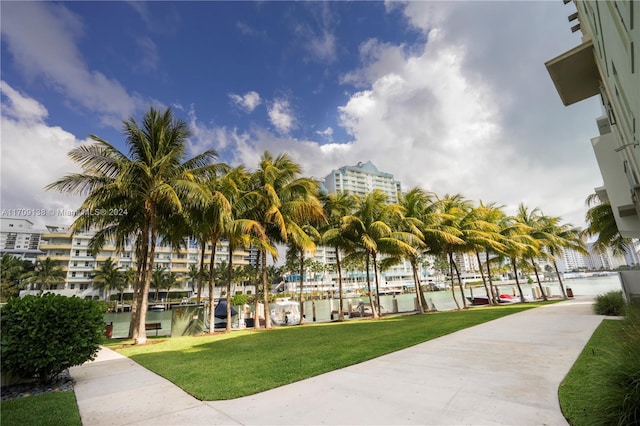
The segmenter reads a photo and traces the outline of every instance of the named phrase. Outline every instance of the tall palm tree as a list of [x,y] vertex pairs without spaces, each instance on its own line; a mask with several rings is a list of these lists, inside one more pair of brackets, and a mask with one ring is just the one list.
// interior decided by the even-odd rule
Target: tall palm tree
[[[265,230],[270,246],[274,248],[276,243],[286,243],[290,235],[299,229],[298,223],[303,223],[309,219],[322,216],[322,208],[316,196],[317,192],[317,183],[311,179],[299,177],[302,171],[300,165],[294,162],[288,154],[281,154],[276,157],[266,150],[261,157],[258,169],[252,175],[250,198],[253,200],[253,208],[250,217],[259,222]],[[264,309],[268,311],[269,295],[267,272],[267,244],[260,249],[261,259],[263,297]],[[265,311],[265,328],[271,328],[270,316]]]
[[549,257],[552,261],[556,275],[558,278],[563,298],[567,299],[566,291],[557,264],[557,257],[561,255],[563,248],[568,248],[585,254],[587,253],[583,237],[583,233],[581,229],[570,224],[561,224],[561,218],[557,217],[545,216],[543,219],[543,227],[546,233],[553,235],[553,239],[550,239],[545,242],[544,249],[549,255]]
[[[187,158],[187,139],[191,133],[186,123],[175,118],[171,110],[167,109],[163,112],[151,108],[144,116],[140,126],[132,117],[124,122],[125,140],[129,153],[125,154],[106,141],[94,135],[89,135],[94,144],[80,146],[69,153],[70,158],[82,167],[83,173],[68,175],[46,187],[67,193],[87,195],[81,207],[82,214],[73,222],[73,231],[86,230],[94,226],[100,230],[94,238],[92,247],[98,247],[109,238],[115,240],[117,248],[121,248],[128,239],[135,239],[140,263],[140,288],[134,304],[138,306],[132,318],[132,336],[138,344],[146,343],[145,318],[148,306],[148,297],[154,265],[155,250],[158,239],[169,229],[164,225],[172,215],[182,213],[184,202],[196,202],[207,197],[200,183],[210,171],[212,161],[217,157],[216,151],[210,150],[191,158]],[[94,215],[87,213],[109,208],[117,208],[127,212],[125,216]]]
[[[352,253],[359,252],[364,257],[367,280],[367,290],[374,318],[379,318],[379,299],[378,258],[379,253],[402,256],[406,253],[414,253],[415,249],[409,244],[415,241],[415,236],[408,232],[398,231],[392,228],[390,224],[399,222],[402,217],[402,207],[396,204],[387,204],[387,196],[381,190],[375,190],[363,197],[356,196],[356,207],[352,215],[343,218],[343,229],[346,234],[355,244],[355,248]],[[369,264],[373,264],[376,290],[375,304],[371,288],[370,271]]]
[[288,237],[288,245],[290,253],[295,253],[294,257],[298,259],[299,285],[299,290],[300,320],[298,325],[302,325],[305,317],[304,304],[304,287],[305,265],[305,256],[307,252],[314,253],[316,252],[316,245],[314,241],[319,241],[320,237],[320,233],[311,224],[307,223],[308,224],[296,227],[296,232],[291,232]]
[[[501,261],[502,255],[498,253],[503,253],[506,249],[504,243],[506,237],[502,233],[502,226],[505,222],[506,215],[504,212],[504,206],[500,206],[493,203],[486,204],[481,200],[478,207],[476,208],[478,216],[486,223],[490,230],[491,234],[491,238],[484,246],[485,263],[487,274],[487,279],[494,304],[499,302],[499,295],[494,291],[493,280],[493,274],[491,268],[491,261]],[[482,262],[478,260],[481,266]]]
[[66,278],[66,273],[58,266],[57,262],[48,257],[44,259],[39,259],[33,271],[27,272],[23,277],[28,284],[36,284],[39,290],[39,294],[42,294],[44,291],[49,289],[51,285],[64,282]]
[[524,254],[524,258],[529,259],[531,265],[534,271],[539,289],[545,301],[548,299],[542,287],[537,267],[534,259],[546,253],[540,249],[553,243],[555,236],[548,231],[552,231],[545,225],[548,223],[541,211],[537,207],[531,210],[522,203],[520,203],[516,217],[517,220],[528,228],[529,235],[532,237],[532,244],[528,245],[526,252]]
[[499,227],[491,221],[490,211],[481,201],[478,206],[469,209],[460,221],[460,230],[464,241],[463,250],[474,253],[477,260],[486,294],[491,304],[495,302],[483,270],[480,256],[480,252],[489,249],[504,249],[504,247],[500,242],[501,237],[499,231]]
[[104,291],[104,300],[107,301],[110,290],[116,290],[121,291],[124,286],[124,273],[119,268],[114,260],[109,256],[97,270],[93,277],[94,288],[100,289]]
[[[225,230],[224,235],[228,242],[228,265],[226,281],[226,304],[227,308],[226,313],[227,318],[226,325],[226,331],[231,332],[231,287],[234,276],[233,254],[236,249],[249,247],[252,242],[260,241],[265,242],[267,237],[263,227],[259,222],[249,219],[239,218],[231,221]],[[268,312],[266,312],[268,305],[265,305],[265,316],[268,316]]]
[[341,228],[343,217],[350,215],[355,206],[355,198],[351,195],[344,193],[336,194],[332,193],[321,197],[324,213],[328,223],[321,229],[321,236],[320,240],[322,244],[326,244],[335,250],[336,262],[338,277],[339,307],[339,320],[344,321],[343,282],[342,277],[341,251],[351,251],[352,241],[344,235]]
[[631,239],[623,237],[619,231],[612,208],[609,202],[605,202],[601,201],[598,195],[595,193],[589,195],[586,200],[586,203],[589,208],[586,214],[587,227],[584,231],[584,236],[589,237],[598,236],[593,244],[593,250],[600,252],[605,252],[607,248],[611,248],[614,254],[623,254],[631,247]]
[[511,264],[514,276],[519,293],[521,302],[526,302],[520,283],[518,273],[517,260],[535,249],[535,241],[530,234],[531,228],[519,222],[516,217],[510,216],[504,216],[499,224],[501,230],[500,233],[503,238],[502,242],[505,248],[497,251],[499,255],[503,256],[509,259]]
[[463,307],[467,308],[466,300],[458,267],[454,259],[454,254],[463,248],[465,244],[464,235],[461,229],[461,222],[468,213],[471,208],[471,203],[460,194],[449,195],[445,193],[445,196],[439,199],[440,212],[443,218],[443,223],[449,230],[455,230],[459,240],[455,241],[446,241],[442,242],[442,250],[448,256],[451,281],[451,287],[452,295],[458,309],[460,309],[460,306],[455,295],[454,278],[454,270],[458,279],[458,285],[461,295],[463,303]]

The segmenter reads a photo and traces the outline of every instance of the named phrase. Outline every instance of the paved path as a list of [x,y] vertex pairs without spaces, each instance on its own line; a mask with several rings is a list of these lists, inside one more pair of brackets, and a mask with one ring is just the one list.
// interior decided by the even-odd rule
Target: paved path
[[526,311],[473,327],[369,361],[255,395],[228,401],[203,402],[192,397],[171,383],[111,350],[102,349],[96,360],[71,369],[83,425],[412,425],[416,424],[431,425],[567,425],[558,403],[557,388],[603,317],[592,314],[592,298],[578,297],[573,300]]

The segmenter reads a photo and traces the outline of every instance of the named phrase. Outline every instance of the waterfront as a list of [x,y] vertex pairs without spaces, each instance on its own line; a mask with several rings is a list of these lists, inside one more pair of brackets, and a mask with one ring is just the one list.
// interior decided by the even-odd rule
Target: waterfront
[[[563,281],[565,288],[571,288],[574,295],[596,295],[621,289],[618,275],[610,275],[597,277],[568,279]],[[323,299],[305,302],[306,322],[313,322],[314,305],[315,305],[315,322],[326,322],[331,320],[331,310],[337,310],[339,305],[338,299]],[[397,301],[399,312],[408,312],[414,310],[415,293],[395,295],[381,295],[381,304],[384,309],[391,311],[394,304],[393,299]],[[425,292],[426,300],[439,311],[456,309],[451,290],[443,290],[432,292]],[[113,338],[127,337],[130,319],[130,312],[105,314],[105,321],[113,323]],[[146,322],[161,322],[162,328],[158,335],[169,335],[171,328],[172,310],[159,312],[149,311],[146,318]],[[561,296],[561,291],[558,281],[543,282],[543,287],[548,287],[551,296]],[[517,289],[515,284],[499,285],[500,293],[517,294]],[[350,303],[355,306],[360,302],[368,303],[367,297],[345,299],[344,306],[346,310]],[[533,286],[537,288],[537,284],[520,284],[526,297],[531,295]],[[461,293],[457,289],[455,292],[458,303],[462,306]],[[473,293],[484,295],[484,288],[476,288]],[[148,331],[148,336],[154,336],[156,331]],[[465,295],[470,296],[470,290],[465,290]],[[237,317],[234,317],[234,325],[238,323]]]

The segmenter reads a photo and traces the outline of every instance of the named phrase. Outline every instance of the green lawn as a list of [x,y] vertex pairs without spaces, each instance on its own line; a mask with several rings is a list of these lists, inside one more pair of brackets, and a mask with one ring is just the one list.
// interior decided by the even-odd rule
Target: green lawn
[[147,368],[166,378],[200,400],[223,400],[253,394],[361,362],[475,325],[538,306],[543,303],[521,304],[419,315],[394,316],[377,321],[371,320],[361,320],[338,323],[312,324],[296,327],[283,327],[268,331],[235,331],[231,333],[208,336],[171,338],[157,343],[140,346],[128,346],[117,350]]
[[622,334],[622,321],[610,320],[604,320],[596,330],[571,369],[559,387],[559,400],[564,415],[572,425],[586,426],[598,424],[596,420],[603,391],[606,387],[604,383],[604,379],[611,369],[612,350],[617,347]]
[[1,420],[0,423],[3,426],[78,426],[82,425],[74,392],[68,391],[63,392],[56,392],[20,398],[13,400],[4,401],[0,403]]

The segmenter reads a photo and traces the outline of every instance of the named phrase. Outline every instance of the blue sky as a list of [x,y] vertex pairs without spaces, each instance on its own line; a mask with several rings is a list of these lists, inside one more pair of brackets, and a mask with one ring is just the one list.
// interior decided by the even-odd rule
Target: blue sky
[[[596,97],[567,108],[562,106],[543,63],[579,43],[579,34],[571,34],[567,17],[575,8],[559,2],[69,2],[50,3],[2,1],[1,7],[2,192],[1,209],[76,208],[81,200],[42,190],[45,185],[75,169],[65,154],[95,133],[122,148],[121,122],[130,116],[139,119],[150,106],[171,108],[194,129],[190,144],[192,154],[211,148],[218,150],[223,161],[255,167],[262,151],[289,152],[311,177],[322,178],[335,168],[370,160],[381,170],[395,175],[405,189],[417,185],[441,195],[458,192],[473,200],[493,201],[513,211],[520,201],[583,226],[584,199],[601,181],[588,139],[598,134],[594,119],[601,113]],[[38,223],[68,222],[68,217],[47,217],[38,219]]]

